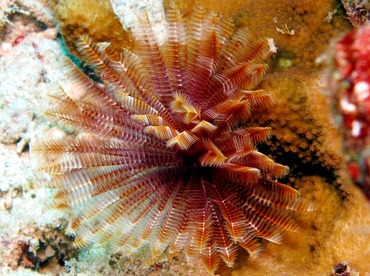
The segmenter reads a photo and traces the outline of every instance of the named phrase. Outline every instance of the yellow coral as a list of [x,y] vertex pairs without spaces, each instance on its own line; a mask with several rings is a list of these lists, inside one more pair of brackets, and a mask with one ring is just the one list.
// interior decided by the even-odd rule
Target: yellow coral
[[276,140],[269,144],[269,150],[274,153],[281,152],[283,158],[291,157],[296,158],[290,166],[293,172],[290,180],[301,193],[303,197],[310,200],[315,206],[314,214],[305,214],[296,218],[301,230],[297,233],[291,233],[284,235],[284,245],[274,245],[266,244],[266,250],[257,258],[249,258],[239,270],[234,271],[232,275],[271,275],[271,271],[278,275],[329,275],[334,265],[345,260],[354,269],[362,274],[370,271],[370,251],[368,245],[370,241],[370,237],[368,229],[370,224],[370,204],[359,190],[351,182],[346,175],[346,170],[343,164],[342,148],[340,137],[329,116],[330,112],[328,103],[318,84],[319,74],[295,69],[286,69],[267,76],[261,85],[263,89],[269,91],[276,101],[276,105],[272,114],[256,114],[256,121],[260,123],[267,123],[273,127]]
[[[310,68],[315,65],[315,61],[320,55],[324,53],[331,38],[336,36],[344,30],[349,28],[349,24],[344,16],[337,16],[338,3],[333,0],[320,0],[316,1],[308,0],[295,1],[287,0],[236,0],[231,3],[227,1],[203,0],[194,0],[188,1],[174,0],[184,10],[190,10],[194,3],[200,3],[205,6],[208,10],[214,11],[225,16],[234,16],[239,24],[248,27],[253,35],[263,34],[274,39],[279,49],[278,57],[287,66],[297,66],[306,68]],[[165,0],[165,6],[173,0]],[[331,15],[331,22],[329,23],[327,18]]]
[[346,187],[349,196],[343,201],[341,193],[321,178],[316,176],[308,176],[300,180],[302,196],[310,196],[316,207],[315,215],[300,216],[299,221],[301,228],[300,233],[291,233],[284,235],[284,245],[266,244],[266,248],[258,259],[249,258],[247,263],[238,270],[233,272],[232,276],[253,275],[270,275],[273,270],[275,275],[330,275],[333,266],[338,262],[345,261],[354,269],[362,275],[370,271],[370,265],[368,261],[370,257],[369,243],[370,205],[356,188],[352,186]]
[[[277,0],[269,1],[252,1],[247,1],[239,20],[240,24],[248,26],[253,34],[263,33],[267,36],[273,38],[279,49],[278,59],[284,59],[296,67],[311,68],[315,66],[315,60],[326,51],[326,48],[331,38],[336,36],[349,27],[349,25],[344,16],[334,16],[332,22],[328,23],[326,18],[337,8],[336,1],[329,1],[325,0],[317,1],[306,0],[300,1],[281,1]],[[294,32],[289,35],[287,31]]]
[[121,49],[124,44],[126,48],[130,48],[130,34],[122,29],[122,26],[118,19],[113,12],[110,1],[96,1],[84,0],[72,1],[66,0],[52,1],[50,0],[50,3],[53,8],[60,27],[60,31],[64,38],[68,48],[75,54],[74,47],[76,40],[82,35],[86,34],[92,37],[97,41],[109,41],[115,49]]
[[342,161],[341,152],[341,144],[337,129],[332,124],[329,105],[325,97],[322,93],[318,83],[319,74],[293,69],[286,69],[281,72],[277,72],[267,76],[262,84],[262,89],[269,91],[276,102],[276,106],[271,113],[257,114],[256,119],[260,125],[269,124],[274,131],[273,134],[277,138],[277,142],[269,142],[271,152],[278,152],[282,150],[285,153],[293,153],[302,163],[318,164],[330,169],[339,169]]
[[[323,0],[317,1],[306,0],[302,1],[276,0],[263,0],[259,1],[247,0],[235,0],[232,5],[226,1],[204,0],[192,0],[188,1],[174,0],[164,0],[164,4],[167,8],[170,2],[174,2],[184,13],[186,17],[195,3],[203,5],[207,10],[216,12],[226,17],[233,16],[239,25],[248,26],[252,34],[258,36],[262,33],[266,36],[273,38],[279,49],[277,66],[295,66],[307,68],[313,67],[317,58],[326,51],[326,46],[332,37],[335,37],[350,26],[344,16],[336,16],[336,2]],[[53,7],[60,26],[60,30],[66,41],[67,46],[72,50],[76,38],[83,34],[87,34],[99,41],[110,41],[114,49],[129,48],[133,45],[130,34],[122,30],[120,23],[113,12],[109,0],[95,1],[83,0],[71,1],[65,0],[57,1],[49,0]],[[330,14],[334,14],[330,23],[326,20]]]

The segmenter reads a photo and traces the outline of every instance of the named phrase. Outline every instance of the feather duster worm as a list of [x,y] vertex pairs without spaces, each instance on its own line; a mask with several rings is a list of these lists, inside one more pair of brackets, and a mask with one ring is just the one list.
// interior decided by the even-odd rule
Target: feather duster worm
[[76,235],[75,245],[82,246],[93,242],[108,243],[115,249],[130,254],[143,247],[149,248],[147,264],[184,252],[188,260],[200,259],[210,271],[214,271],[222,260],[229,266],[233,266],[240,246],[253,255],[260,250],[260,238],[279,244],[281,230],[297,230],[292,216],[296,210],[306,210],[310,207],[303,202],[297,190],[275,181],[288,173],[287,167],[277,163],[257,150],[256,146],[269,138],[271,128],[248,126],[248,120],[255,110],[267,110],[273,103],[269,94],[259,90],[252,90],[265,74],[267,66],[261,62],[269,56],[271,46],[266,38],[251,42],[246,28],[235,31],[232,22],[208,13],[198,6],[187,23],[175,7],[167,11],[169,40],[163,45],[158,44],[146,16],[140,18],[136,30],[137,49],[135,53],[125,50],[118,55],[112,52],[107,43],[94,43],[84,36],[77,42],[77,49],[82,58],[101,80],[94,81],[72,65],[70,84],[52,96],[52,107],[45,113],[53,120],[62,121],[80,131],[79,135],[60,140],[38,142],[33,145],[33,152],[41,157],[39,168],[54,176],[49,187],[58,189],[54,199],[58,208],[66,208],[71,214],[70,231]]

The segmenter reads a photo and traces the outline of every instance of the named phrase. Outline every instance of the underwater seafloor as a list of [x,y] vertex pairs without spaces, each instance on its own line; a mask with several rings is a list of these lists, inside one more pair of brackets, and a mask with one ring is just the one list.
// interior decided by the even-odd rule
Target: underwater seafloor
[[[284,232],[282,244],[275,244],[264,241],[262,254],[252,257],[242,253],[232,270],[221,265],[216,274],[225,275],[370,275],[370,202],[352,180],[345,165],[347,156],[339,122],[332,96],[336,88],[330,84],[334,71],[332,61],[334,41],[353,28],[340,1],[235,0],[232,5],[226,1],[174,1],[184,12],[185,16],[195,2],[201,3],[207,8],[227,17],[232,16],[237,26],[248,25],[253,36],[266,36],[274,39],[278,52],[271,60],[269,72],[259,86],[270,93],[276,101],[276,107],[268,114],[262,114],[259,123],[272,126],[274,139],[265,145],[272,151],[276,151],[276,159],[290,167],[289,183],[299,190],[303,197],[311,201],[316,209],[312,212],[297,214],[296,220],[300,228],[299,232]],[[133,20],[130,15],[138,10],[147,9],[159,33],[164,16],[162,0],[113,1],[116,13],[126,28],[121,28],[119,20],[115,17],[109,1],[93,1],[1,0],[0,8],[0,275],[207,275],[206,271],[199,263],[187,264],[182,255],[163,263],[158,263],[148,269],[140,267],[142,255],[128,257],[121,253],[112,254],[102,245],[84,249],[73,248],[73,238],[66,235],[64,231],[68,223],[64,214],[48,207],[48,200],[53,192],[40,188],[47,179],[36,178],[29,153],[30,143],[34,139],[63,136],[63,131],[47,122],[42,115],[48,104],[47,94],[53,92],[58,83],[65,82],[67,48],[73,51],[73,43],[80,34],[88,34],[102,41],[109,40],[116,48],[133,46],[133,40],[128,29]]]

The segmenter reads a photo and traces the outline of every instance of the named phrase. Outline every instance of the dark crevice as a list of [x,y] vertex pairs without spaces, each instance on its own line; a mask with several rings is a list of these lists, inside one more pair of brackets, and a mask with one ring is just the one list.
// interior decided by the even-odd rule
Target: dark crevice
[[330,183],[334,185],[337,179],[336,169],[332,167],[327,167],[321,164],[320,160],[317,158],[313,158],[312,162],[307,162],[301,159],[297,154],[290,151],[286,151],[284,145],[282,141],[277,142],[276,137],[273,137],[269,140],[273,143],[275,148],[273,152],[270,149],[270,145],[262,144],[258,146],[259,151],[269,156],[272,156],[275,161],[276,162],[287,166],[291,169],[289,175],[297,177],[305,176],[314,175],[320,176],[326,179]]

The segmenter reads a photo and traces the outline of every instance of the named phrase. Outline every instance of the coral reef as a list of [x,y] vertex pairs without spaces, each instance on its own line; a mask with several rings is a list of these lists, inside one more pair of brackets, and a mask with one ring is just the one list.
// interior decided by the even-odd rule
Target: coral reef
[[[50,4],[53,9],[56,19],[58,20],[59,30],[63,37],[67,47],[71,50],[73,54],[79,54],[75,50],[74,52],[76,40],[82,35],[88,35],[98,41],[109,41],[115,49],[120,49],[124,46],[129,49],[130,41],[130,33],[124,30],[118,19],[113,12],[111,4],[109,0],[97,1],[92,2],[88,0],[71,1],[67,0],[53,1],[49,0]],[[87,10],[86,7],[90,7]]]
[[39,23],[44,25],[47,27],[54,27],[54,20],[49,9],[46,4],[46,0],[44,1],[40,0],[36,1],[30,0],[3,0],[0,5],[0,32],[8,25],[13,25],[11,17],[15,15],[20,14],[35,19]]
[[[310,68],[319,67],[321,65],[321,55],[325,54],[326,50],[331,38],[341,34],[349,25],[343,13],[339,8],[338,2],[334,0],[329,1],[325,0],[317,1],[306,0],[298,1],[283,1],[279,0],[261,1],[248,0],[234,1],[232,5],[227,2],[217,2],[213,0],[185,1],[175,0],[179,5],[190,10],[194,2],[201,3],[209,10],[213,10],[225,16],[235,16],[238,25],[245,26],[250,30],[252,36],[263,33],[267,37],[273,38],[279,50],[276,57],[276,66],[283,67]],[[173,1],[166,0],[165,5]]]
[[25,225],[20,229],[11,233],[1,235],[1,241],[0,258],[2,266],[2,273],[8,273],[20,267],[36,270],[41,273],[46,272],[55,275],[65,270],[64,267],[64,262],[77,256],[77,250],[72,246],[71,237],[67,237],[65,234],[66,221],[60,223],[54,222],[53,225],[46,225],[40,229],[36,224]]
[[356,271],[362,275],[366,275],[370,270],[369,260],[370,252],[368,245],[369,237],[370,205],[365,199],[364,195],[354,185],[346,187],[347,196],[345,201],[336,188],[317,176],[305,176],[299,180],[299,189],[303,197],[310,197],[317,210],[313,216],[309,214],[297,218],[298,222],[301,227],[299,233],[285,233],[283,245],[266,244],[266,248],[258,258],[251,258],[238,270],[233,272],[234,275],[329,275],[336,264],[345,261]]
[[71,259],[70,261],[66,261],[67,272],[72,275],[77,275],[93,273],[100,275],[117,275],[115,274],[131,276],[147,275],[151,276],[162,275],[187,275],[208,276],[210,275],[202,264],[198,263],[190,266],[186,263],[184,256],[177,256],[165,262],[157,263],[148,268],[143,268],[143,263],[145,262],[144,251],[134,255],[130,258],[121,253],[107,253],[106,247],[100,248],[93,247],[84,254],[79,254],[78,259]]
[[35,182],[32,173],[28,153],[17,154],[15,144],[6,146],[0,143],[0,170],[1,174],[0,191],[0,274],[8,275],[14,270],[21,271],[21,268],[42,271],[57,274],[55,271],[64,271],[64,261],[76,256],[76,251],[72,246],[71,238],[66,237],[65,232],[66,222],[58,219],[62,214],[57,215],[53,212],[47,212],[47,207],[44,202],[46,197],[50,197],[50,194],[42,195],[36,192],[33,186]]
[[332,98],[341,117],[342,128],[346,158],[352,178],[359,185],[360,185],[370,199],[370,120],[369,116],[370,112],[370,74],[369,76],[370,65],[369,56],[370,52],[368,48],[370,41],[370,26],[366,25],[347,34],[337,42],[334,48],[334,58],[335,68],[332,74]]
[[[353,272],[363,275],[370,272],[369,255],[369,203],[352,182],[343,163],[342,146],[334,120],[329,117],[325,95],[319,93],[321,89],[325,90],[321,69],[325,63],[325,53],[330,51],[329,41],[351,26],[338,1],[233,1],[232,5],[225,1],[202,0],[206,9],[215,11],[224,16],[234,16],[236,24],[249,26],[252,36],[262,33],[273,38],[279,50],[270,65],[270,72],[260,86],[271,94],[277,103],[271,111],[272,120],[263,114],[258,118],[254,118],[256,124],[274,124],[272,139],[265,145],[259,145],[258,149],[278,162],[289,165],[291,170],[288,178],[283,180],[288,182],[315,205],[315,213],[301,214],[295,218],[300,230],[296,233],[284,232],[282,246],[263,242],[263,250],[257,259],[240,253],[232,271],[221,264],[218,273],[224,275],[346,275]],[[34,181],[27,149],[29,138],[40,134],[52,137],[65,137],[65,133],[44,121],[40,115],[47,93],[54,91],[54,84],[65,78],[63,62],[64,51],[56,41],[56,29],[45,1],[6,1],[1,1],[0,18],[0,47],[1,117],[10,124],[1,124],[0,164],[0,243],[11,241],[8,247],[0,247],[0,273],[12,274],[13,270],[2,261],[9,257],[9,248],[18,249],[12,261],[16,265],[19,256],[33,256],[29,249],[33,248],[32,234],[63,237],[63,213],[46,215],[45,199],[53,196],[44,190],[35,190],[35,184],[46,180]],[[189,274],[206,275],[206,271],[197,263],[189,267],[182,256],[163,263],[156,263],[147,270],[139,268],[144,259],[140,254],[129,258],[125,255],[111,254],[106,247],[94,246],[85,250],[78,250],[78,255],[66,262],[66,275],[110,275],[119,274],[128,275]],[[81,10],[73,12],[72,7],[81,7],[76,1],[50,1],[61,24],[68,45],[74,45],[75,35],[67,29],[80,31],[98,37],[97,41],[111,41],[110,32],[111,24],[108,20],[94,21],[93,12],[87,18]],[[42,239],[56,252],[43,267],[43,273],[57,274],[53,267],[54,260],[60,260],[59,248]],[[349,19],[355,24],[353,17],[367,16],[365,1],[346,1],[342,3],[356,3],[361,11],[347,9]],[[140,8],[150,9],[154,1],[124,1],[123,7],[134,10]],[[134,42],[124,30],[123,39],[112,45],[119,49],[123,46],[132,49]],[[107,1],[101,9],[92,8],[102,19],[113,15]],[[176,1],[187,17],[193,6],[193,1]],[[36,269],[15,266],[15,273],[39,274]],[[47,260],[53,250],[40,251],[40,260]],[[127,20],[121,12],[116,12],[123,23]],[[68,243],[68,247],[61,246],[60,253],[70,246],[70,239],[63,239]],[[23,253],[18,241],[24,242]],[[157,6],[153,10],[158,13],[162,8]],[[19,229],[28,229],[24,236]],[[156,15],[154,23],[163,15]],[[65,270],[61,266],[57,266],[61,273]]]
[[[54,60],[60,54],[60,48],[55,42],[50,44],[44,43],[50,38],[55,39],[56,31],[51,29],[41,32],[38,28],[31,24],[27,26],[22,20],[15,20],[12,26],[20,26],[21,30],[14,32],[9,32],[7,38],[10,42],[2,44],[2,55],[0,58],[0,81],[2,84],[2,91],[3,95],[0,100],[0,105],[3,107],[0,111],[2,118],[0,125],[0,142],[4,144],[12,144],[19,143],[19,150],[21,151],[23,141],[29,139],[29,133],[32,129],[33,125],[32,121],[35,113],[35,107],[40,99],[39,90],[47,87],[51,81],[57,81],[59,78],[63,79],[63,74],[56,68],[49,65],[50,59]],[[26,66],[30,66],[33,70],[23,70]],[[22,97],[17,96],[20,90],[24,94]],[[13,72],[23,72],[14,76]],[[49,77],[54,74],[57,77]],[[17,60],[22,62],[13,62]]]
[[[64,78],[60,44],[55,41],[57,32],[50,12],[43,2],[12,1],[12,6],[6,6],[6,23],[1,30],[0,61],[0,112],[1,116],[0,131],[0,275],[11,275],[14,270],[32,275],[32,270],[55,274],[64,270],[63,261],[75,256],[76,250],[72,248],[72,243],[65,235],[65,225],[59,219],[64,215],[47,212],[45,201],[51,194],[43,194],[35,190],[35,184],[28,152],[28,145],[30,137],[49,128],[40,118],[42,105],[40,99],[45,97],[52,84]],[[10,4],[6,1],[1,1],[1,5]]]
[[[300,1],[263,1],[243,0],[233,1],[233,6],[226,2],[216,2],[212,0],[182,1],[176,0],[174,2],[183,12],[185,16],[189,14],[195,2],[204,6],[206,10],[214,11],[226,17],[233,16],[236,20],[237,24],[248,28],[252,35],[262,33],[268,37],[273,38],[279,49],[276,59],[276,66],[285,67],[299,67],[310,68],[321,65],[321,57],[325,52],[331,38],[341,33],[350,26],[335,0],[327,1],[312,1],[308,0]],[[77,37],[82,34],[86,34],[92,37],[97,41],[110,41],[114,50],[119,50],[123,47],[130,49],[135,46],[130,34],[120,28],[118,20],[105,20],[113,15],[108,0],[99,1],[99,5],[92,5],[90,10],[86,13],[80,8],[86,4],[81,1],[57,1],[54,10],[68,47],[76,54],[73,47]],[[133,16],[135,10],[144,9],[149,10],[151,20],[157,25],[161,25],[160,20],[164,16],[160,1],[112,1],[114,12],[119,18],[125,29],[130,28],[135,16]],[[167,9],[171,1],[166,0],[163,4]],[[163,26],[158,28],[158,32],[162,34]]]
[[337,263],[339,264],[334,265],[332,274],[330,275],[333,276],[359,276],[360,274],[355,270],[351,268],[348,264],[349,263],[343,262]]
[[[348,27],[348,24],[343,16],[338,12],[337,16],[332,17],[330,24],[327,19],[330,13],[338,7],[335,1],[298,1],[288,4],[284,1],[275,1],[265,1],[263,8],[258,8],[262,3],[255,1],[250,1],[241,15],[239,19],[240,24],[248,26],[253,34],[263,33],[269,37],[272,37],[279,49],[276,62],[278,67],[313,68],[321,66],[320,58],[325,52],[331,37],[335,37]],[[261,20],[266,24],[261,24]]]
[[346,11],[346,13],[349,19],[353,26],[357,27],[362,25],[368,23],[370,19],[370,5],[368,1],[364,0],[343,0],[341,1]]
[[329,177],[330,173],[341,168],[342,164],[342,156],[340,151],[341,143],[337,130],[328,114],[331,112],[326,96],[322,94],[320,85],[317,80],[320,78],[320,72],[314,73],[303,70],[291,69],[285,69],[268,75],[261,85],[263,89],[270,92],[272,96],[277,102],[276,106],[270,114],[260,113],[256,114],[255,119],[259,125],[270,125],[273,130],[273,135],[274,139],[268,143],[269,154],[278,154],[283,155],[277,160],[287,160],[289,166],[292,170],[299,169],[291,175],[308,174],[302,170],[315,170],[317,174],[322,174]]

